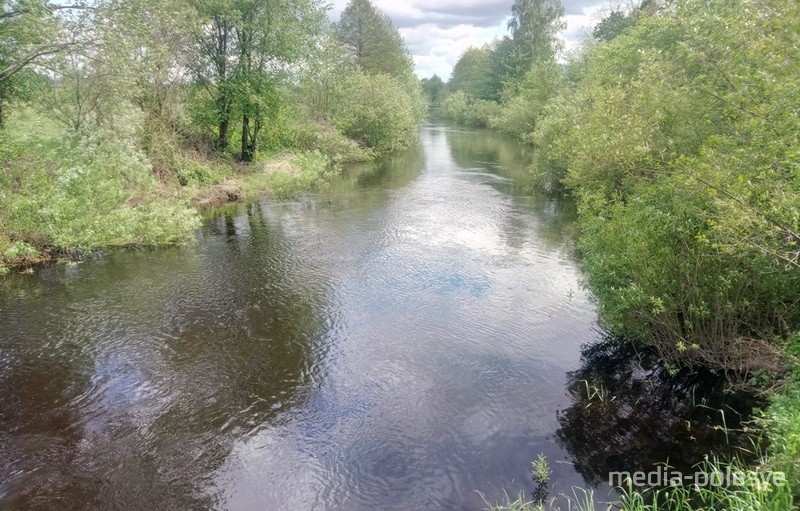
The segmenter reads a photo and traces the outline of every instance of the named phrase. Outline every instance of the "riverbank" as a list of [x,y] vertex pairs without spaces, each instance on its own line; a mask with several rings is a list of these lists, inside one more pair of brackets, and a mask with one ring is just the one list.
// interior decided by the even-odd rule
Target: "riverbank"
[[[529,62],[516,76],[507,76],[503,67],[480,64],[508,60],[515,38],[466,51],[454,68],[450,95],[441,103],[443,116],[475,126],[490,126],[525,141],[536,155],[528,173],[541,189],[569,193],[578,202],[578,251],[587,286],[596,300],[601,323],[607,331],[635,345],[655,350],[667,369],[677,374],[684,368],[702,367],[724,376],[731,388],[746,388],[770,397],[772,401],[757,429],[767,440],[759,444],[769,454],[760,465],[793,472],[800,456],[789,421],[800,409],[794,389],[800,349],[800,210],[796,76],[800,60],[797,26],[786,22],[799,18],[798,3],[782,0],[767,4],[737,0],[723,4],[688,0],[672,3],[642,2],[640,6],[616,10],[599,22],[587,43],[559,63],[556,41],[544,58]],[[757,489],[726,489],[707,494],[723,501],[724,509],[786,509],[786,502],[771,499],[800,492],[797,479],[789,476],[790,488],[759,493]],[[696,490],[682,509],[701,508],[704,491]],[[561,16],[555,8],[551,22],[557,25]],[[734,501],[738,496],[755,499],[747,503]]]
[[140,135],[124,129],[72,133],[58,127],[32,109],[22,109],[13,116],[14,132],[0,132],[0,262],[0,274],[53,260],[81,258],[86,253],[113,247],[170,245],[190,242],[200,224],[200,211],[205,208],[267,196],[289,198],[303,192],[322,189],[346,164],[373,160],[381,154],[343,135],[331,127],[318,123],[292,127],[303,138],[288,147],[259,154],[254,162],[242,163],[232,158],[183,148],[176,144],[163,143],[155,149],[143,150],[135,141]]

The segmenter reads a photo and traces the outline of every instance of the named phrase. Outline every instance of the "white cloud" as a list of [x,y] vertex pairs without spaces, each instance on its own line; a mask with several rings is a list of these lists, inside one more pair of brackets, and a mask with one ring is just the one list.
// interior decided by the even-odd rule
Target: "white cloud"
[[[374,4],[389,15],[405,40],[414,58],[416,73],[421,77],[429,77],[436,74],[447,80],[459,56],[470,46],[479,46],[507,33],[506,25],[514,0],[411,0],[400,2],[389,0],[373,0]],[[567,49],[573,49],[598,20],[598,11],[610,3],[606,0],[564,0],[567,27],[561,35]],[[348,0],[333,0],[331,17],[337,20]]]

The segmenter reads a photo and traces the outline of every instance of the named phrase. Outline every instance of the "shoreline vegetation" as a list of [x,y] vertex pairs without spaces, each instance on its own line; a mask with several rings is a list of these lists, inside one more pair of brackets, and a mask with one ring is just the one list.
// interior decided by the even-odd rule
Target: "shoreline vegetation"
[[200,224],[198,209],[268,195],[284,198],[323,187],[349,163],[369,161],[414,142],[428,107],[408,50],[390,19],[367,0],[352,0],[334,25],[325,20],[328,6],[314,0],[286,2],[276,0],[204,1],[109,0],[64,6],[39,0],[10,0],[0,12],[0,39],[12,42],[0,50],[0,274],[48,260],[73,257],[109,247],[169,245],[190,242]]
[[[788,486],[655,489],[622,488],[621,510],[791,509],[800,495],[800,388],[797,358],[800,348],[800,99],[797,78],[800,74],[800,4],[791,0],[648,0],[610,8],[579,49],[564,53],[557,35],[563,28],[564,9],[558,0],[516,0],[512,8],[508,36],[463,52],[447,84],[435,76],[423,84],[441,116],[463,125],[492,128],[512,135],[535,149],[535,159],[528,172],[536,188],[573,196],[578,204],[578,250],[587,284],[597,303],[601,322],[609,333],[657,354],[668,372],[678,375],[685,368],[701,367],[717,373],[731,389],[745,390],[767,398],[771,404],[757,416],[754,446],[764,453],[752,468],[732,459],[701,467],[707,472],[730,466],[787,473]],[[547,503],[527,501],[524,497],[493,509],[541,509]]]

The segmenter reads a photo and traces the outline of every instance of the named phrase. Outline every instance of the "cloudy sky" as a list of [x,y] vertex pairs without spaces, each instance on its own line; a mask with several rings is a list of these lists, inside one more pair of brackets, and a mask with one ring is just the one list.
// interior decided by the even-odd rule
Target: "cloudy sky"
[[[447,80],[453,67],[461,53],[469,47],[481,45],[507,33],[506,24],[511,11],[512,0],[373,0],[374,4],[388,14],[399,29],[414,57],[417,74],[421,77],[431,77],[434,73]],[[577,44],[586,32],[600,18],[599,11],[610,2],[600,0],[562,0],[565,7],[567,28],[562,34],[568,48]],[[333,0],[332,18],[337,21],[348,0]]]

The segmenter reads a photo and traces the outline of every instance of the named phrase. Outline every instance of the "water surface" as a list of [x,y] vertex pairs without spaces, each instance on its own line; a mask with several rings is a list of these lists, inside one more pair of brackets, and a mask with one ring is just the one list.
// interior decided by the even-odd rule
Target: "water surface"
[[481,509],[480,489],[492,502],[508,492],[531,491],[530,461],[543,452],[551,462],[553,494],[584,482],[558,438],[559,411],[571,405],[566,374],[578,368],[581,345],[597,337],[595,309],[580,285],[581,277],[573,255],[574,209],[568,202],[531,194],[518,185],[529,159],[526,148],[492,133],[427,126],[422,129],[420,145],[369,168],[356,169],[324,193],[291,202],[265,200],[214,215],[200,233],[198,243],[186,248],[114,252],[78,265],[56,265],[4,279],[0,287],[0,503],[7,508],[76,509],[339,509],[344,510]]

